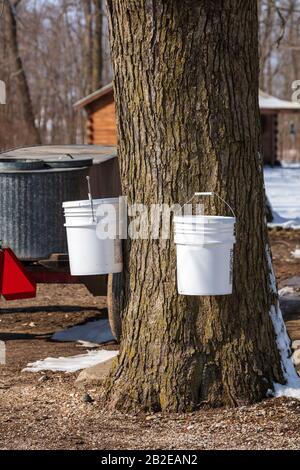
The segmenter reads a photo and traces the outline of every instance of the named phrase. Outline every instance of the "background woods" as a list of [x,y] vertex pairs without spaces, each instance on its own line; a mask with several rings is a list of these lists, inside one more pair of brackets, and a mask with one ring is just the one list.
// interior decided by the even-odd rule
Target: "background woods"
[[0,80],[5,81],[7,88],[7,105],[0,108],[0,149],[40,143],[60,143],[65,144],[84,141],[85,128],[84,116],[74,110],[73,105],[75,101],[111,80],[107,27],[104,0],[4,0],[5,7],[0,22]]
[[[286,100],[290,100],[293,91],[292,86],[293,81],[300,79],[300,0],[258,0],[259,12],[259,33],[260,55],[260,87],[263,91]],[[279,116],[278,123],[278,146],[280,159],[296,160],[300,160],[299,150],[300,146],[300,120],[298,115],[288,115],[284,114]]]
[[[85,138],[85,114],[74,110],[73,103],[111,81],[111,75],[106,8],[105,0],[4,0],[5,7],[0,20],[0,79],[6,82],[8,100],[6,106],[0,107],[0,149],[39,143],[82,143]],[[291,99],[291,83],[300,78],[300,0],[259,0],[260,80],[260,89],[284,99]],[[299,159],[300,137],[300,119],[296,116],[285,115],[279,118],[278,148],[282,158]]]

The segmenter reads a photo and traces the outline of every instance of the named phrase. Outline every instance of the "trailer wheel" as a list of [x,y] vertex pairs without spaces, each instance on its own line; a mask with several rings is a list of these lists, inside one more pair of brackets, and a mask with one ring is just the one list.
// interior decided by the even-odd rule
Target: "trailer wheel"
[[113,335],[117,342],[119,342],[121,337],[122,330],[121,319],[121,296],[123,284],[123,272],[119,273],[111,274],[108,277],[107,296],[108,312],[108,316],[111,329]]

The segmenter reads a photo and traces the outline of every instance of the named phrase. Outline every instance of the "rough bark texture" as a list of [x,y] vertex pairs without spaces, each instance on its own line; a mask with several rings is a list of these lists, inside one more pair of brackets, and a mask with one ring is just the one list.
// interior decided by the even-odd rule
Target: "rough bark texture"
[[121,338],[121,327],[122,329],[121,315],[123,280],[123,273],[117,273],[108,275],[107,292],[107,298],[108,316],[111,329],[113,335],[117,342],[119,342]]
[[[269,313],[270,306],[275,301],[270,291],[269,271],[266,257],[267,235],[265,223],[265,201],[259,139],[257,11],[256,0],[233,1],[175,0],[109,0],[108,4],[119,138],[119,154],[123,192],[131,202],[174,204],[186,202],[195,191],[215,191],[232,205],[237,215],[237,240],[234,259],[234,291],[232,296],[208,297],[187,297],[177,295],[175,246],[173,240],[129,240],[126,247],[122,313],[123,319],[123,335],[120,355],[107,386],[107,396],[112,406],[158,410],[189,410],[204,402],[213,406],[251,403],[263,398],[274,381],[283,382],[280,360],[275,343],[275,336]],[[209,210],[225,214],[226,207],[216,202]]]

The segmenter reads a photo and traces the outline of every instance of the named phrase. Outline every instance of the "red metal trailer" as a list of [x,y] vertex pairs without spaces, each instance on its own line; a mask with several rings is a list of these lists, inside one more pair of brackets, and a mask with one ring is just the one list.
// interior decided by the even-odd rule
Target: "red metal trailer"
[[[33,161],[49,161],[55,159],[60,161],[62,166],[71,160],[75,161],[89,157],[93,159],[93,165],[88,169],[94,198],[115,197],[121,195],[121,189],[116,149],[112,147],[81,145],[80,146],[43,146],[15,149],[0,155],[0,160],[5,159]],[[27,257],[21,260],[33,279],[38,283],[85,284],[89,291],[95,296],[107,296],[109,318],[113,334],[118,341],[120,334],[120,291],[122,283],[122,273],[106,276],[71,276],[69,266],[68,255],[65,251],[61,253],[52,253],[44,259]],[[82,199],[85,199],[87,194],[85,178],[82,178],[82,186],[79,190]],[[61,205],[63,201],[56,201]],[[37,223],[35,220],[35,230]]]

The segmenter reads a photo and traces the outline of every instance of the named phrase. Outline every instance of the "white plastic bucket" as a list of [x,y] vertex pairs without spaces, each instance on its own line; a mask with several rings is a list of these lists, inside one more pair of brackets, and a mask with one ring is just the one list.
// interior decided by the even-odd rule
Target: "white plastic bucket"
[[202,215],[190,216],[178,216],[174,217],[174,226],[177,261],[177,279],[178,293],[184,295],[205,296],[228,295],[232,294],[233,268],[233,251],[235,240],[235,217],[209,216]]
[[[123,268],[121,242],[119,238],[118,221],[119,215],[118,206],[119,198],[93,199],[93,211],[89,200],[79,201],[64,202],[63,205],[65,215],[70,267],[71,275],[97,275],[121,272]],[[101,224],[106,225],[108,223],[115,224],[116,230],[113,238],[99,238],[99,229]],[[110,204],[114,206],[115,212],[111,215],[104,217],[98,216],[99,206],[104,204]]]

